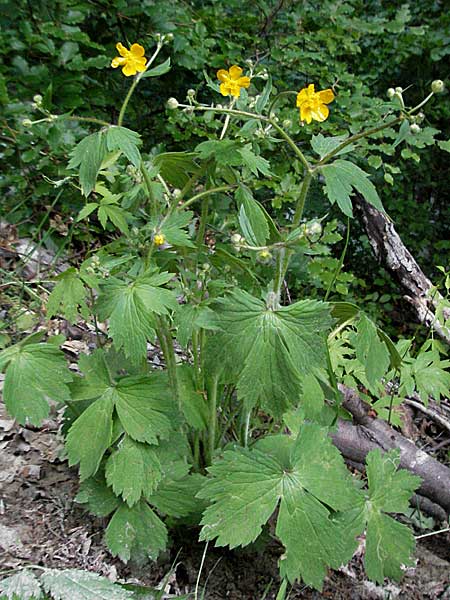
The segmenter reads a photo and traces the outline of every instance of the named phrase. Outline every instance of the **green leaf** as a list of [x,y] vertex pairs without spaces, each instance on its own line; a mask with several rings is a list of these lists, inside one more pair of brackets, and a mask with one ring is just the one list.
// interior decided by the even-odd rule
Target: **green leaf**
[[194,330],[201,328],[214,331],[218,329],[216,322],[216,315],[209,307],[204,304],[182,304],[177,307],[173,317],[173,322],[177,329],[177,340],[183,348],[186,348],[192,336]]
[[332,164],[321,166],[321,170],[325,178],[325,191],[331,203],[336,202],[344,214],[353,218],[352,205],[350,197],[353,192],[353,188],[362,194],[366,201],[371,204],[380,211],[384,211],[382,204],[375,187],[368,178],[368,174],[357,166],[350,162],[345,160],[336,160]]
[[357,360],[364,366],[368,382],[373,386],[380,382],[383,375],[385,375],[390,363],[389,351],[385,343],[380,340],[376,326],[365,314],[361,314],[357,326],[357,333],[353,339]]
[[197,172],[199,167],[195,161],[196,155],[195,153],[182,152],[169,152],[165,153],[161,153],[153,158],[153,163],[159,170],[159,172],[165,181],[177,188],[183,188],[193,174]]
[[166,373],[152,373],[152,376],[144,376],[128,377],[121,380],[115,388],[116,396],[116,410],[125,431],[134,440],[151,444],[157,444],[159,439],[167,438],[176,425],[177,421],[174,401],[171,395]]
[[325,337],[324,333],[330,328],[331,322],[328,304],[309,300],[301,301],[288,306],[275,309],[266,306],[263,302],[244,291],[237,290],[217,303],[218,324],[222,331],[215,334],[209,342],[210,369],[224,369],[224,376],[227,381],[233,381],[237,378],[238,396],[244,400],[248,406],[260,405],[263,409],[275,416],[281,416],[287,409],[300,400],[303,377],[317,368],[326,367]]
[[4,402],[8,411],[19,423],[24,425],[28,423],[38,426],[49,413],[48,398],[60,403],[70,399],[70,392],[66,384],[72,380],[72,375],[68,369],[64,355],[54,344],[38,343],[30,343],[26,345],[17,345],[3,350],[0,354],[0,364],[7,365],[3,391]]
[[86,137],[77,144],[70,154],[71,158],[68,164],[68,169],[74,169],[79,167],[79,179],[83,194],[87,196],[93,191],[100,168],[107,152],[105,137],[102,130]]
[[72,400],[87,400],[97,398],[103,395],[112,385],[111,373],[109,369],[105,352],[101,349],[97,349],[90,355],[80,354],[79,359],[78,366],[85,376],[77,378],[70,386]]
[[79,314],[87,320],[89,312],[86,302],[86,290],[79,276],[78,270],[73,267],[71,267],[56,277],[57,284],[52,291],[48,299],[47,306],[47,317],[50,318],[60,313],[72,324],[77,321]]
[[128,234],[129,231],[127,222],[126,217],[128,214],[125,210],[120,207],[109,204],[101,204],[98,209],[98,218],[104,230],[107,224],[108,220],[124,234]]
[[89,511],[96,516],[103,517],[107,516],[117,508],[121,503],[119,499],[106,484],[104,474],[100,471],[94,476],[80,483],[79,491],[74,500],[81,504],[86,504]]
[[19,572],[7,578],[0,581],[0,592],[1,600],[39,600],[42,598],[42,594],[39,580],[37,578],[30,570],[24,569]]
[[202,475],[194,473],[176,481],[163,481],[153,495],[147,497],[148,502],[156,507],[158,511],[167,515],[175,517],[185,517],[191,514],[197,514],[202,513],[203,505],[196,496],[199,492],[203,484],[205,479]]
[[95,573],[83,570],[71,569],[60,570],[50,569],[45,571],[41,577],[41,581],[46,592],[50,594],[56,600],[125,600],[133,597],[133,593],[115,584],[105,577],[100,576]]
[[445,151],[450,152],[450,140],[439,140],[438,143],[439,148]]
[[148,505],[142,501],[130,508],[125,504],[118,508],[111,520],[106,530],[106,541],[111,553],[126,562],[134,555],[156,559],[159,553],[167,547],[167,530],[164,524]]
[[153,493],[162,477],[161,465],[154,449],[147,445],[135,441],[127,436],[119,443],[118,448],[107,460],[105,471],[107,482],[117,496],[121,495],[123,499],[130,507],[138,502],[142,495],[148,496]]
[[267,437],[256,444],[253,450],[241,448],[225,451],[222,458],[214,463],[207,471],[212,475],[198,495],[211,503],[204,512],[200,540],[216,540],[216,545],[245,546],[256,539],[281,501],[276,531],[287,549],[280,562],[282,576],[287,576],[291,582],[300,577],[306,583],[320,589],[328,566],[338,567],[342,561],[349,559],[356,543],[342,541],[339,526],[332,521],[330,508],[334,510],[348,510],[359,496],[350,479],[342,457],[329,438],[327,429],[314,425],[304,425],[297,440],[284,435]]
[[[311,146],[316,153],[320,156],[320,159],[322,159],[328,154],[333,151],[348,138],[348,135],[344,135],[332,137],[326,137],[319,133],[318,135],[314,135],[311,140]],[[350,144],[340,151],[336,156],[346,153],[352,150],[354,146]]]
[[196,146],[196,151],[201,159],[206,160],[214,158],[219,165],[238,166],[242,164],[242,158],[239,152],[240,148],[240,144],[237,141],[225,139],[223,140],[211,140],[203,142]]
[[369,488],[369,498],[365,505],[365,513],[367,521],[366,551],[365,564],[367,576],[381,585],[385,577],[389,577],[399,581],[403,574],[401,565],[410,565],[414,563],[410,558],[415,546],[414,537],[410,529],[383,513],[387,512],[400,513],[407,513],[409,508],[409,500],[413,492],[420,484],[421,479],[404,470],[397,470],[400,460],[400,452],[396,449],[382,455],[379,449],[370,452],[367,456],[367,472]]
[[117,350],[123,348],[126,356],[131,359],[133,364],[137,364],[146,357],[147,340],[154,337],[155,315],[167,314],[169,309],[175,309],[178,305],[174,293],[161,287],[173,276],[167,272],[155,275],[143,275],[130,283],[111,277],[102,285],[97,304],[100,320],[110,319],[109,331]]
[[264,212],[259,203],[254,198],[250,190],[245,186],[240,184],[235,193],[236,202],[240,205],[239,218],[239,222],[243,236],[251,245],[260,246],[264,245],[269,236],[269,229]]
[[251,144],[248,144],[238,150],[244,163],[255,176],[258,176],[260,173],[266,176],[270,176],[274,174],[270,171],[270,164],[267,160],[262,157],[255,154],[252,150]]
[[195,248],[195,245],[190,238],[189,233],[183,229],[192,223],[193,212],[189,211],[182,212],[174,213],[166,218],[162,223],[159,229],[161,233],[165,236],[167,242],[172,245],[183,247]]
[[109,447],[111,443],[113,421],[112,416],[114,406],[115,394],[114,389],[108,389],[101,398],[92,403],[76,420],[71,427],[66,438],[66,446],[70,466],[80,464],[79,472],[81,482],[96,473],[105,452]]
[[400,126],[398,135],[392,146],[394,148],[407,139],[411,135],[410,130],[410,125],[409,121],[405,119],[404,121],[403,119],[401,126]]
[[76,223],[86,218],[95,210],[100,206],[97,202],[93,202],[91,203],[87,203],[79,213],[76,219]]
[[169,56],[164,62],[157,66],[147,70],[142,74],[141,78],[154,77],[160,76],[170,71],[171,67],[171,60]]
[[106,143],[108,151],[120,150],[136,168],[140,168],[141,158],[139,148],[138,148],[141,143],[141,136],[137,133],[127,128],[119,126],[112,126],[108,128],[106,135]]
[[272,78],[270,74],[269,75],[266,84],[261,94],[258,98],[256,102],[255,108],[257,113],[261,114],[263,110],[267,104],[272,90]]
[[186,364],[177,366],[177,375],[180,401],[182,410],[188,424],[193,428],[199,431],[206,429],[208,425],[208,405],[204,397],[201,392],[197,391],[195,384],[194,370],[191,365]]

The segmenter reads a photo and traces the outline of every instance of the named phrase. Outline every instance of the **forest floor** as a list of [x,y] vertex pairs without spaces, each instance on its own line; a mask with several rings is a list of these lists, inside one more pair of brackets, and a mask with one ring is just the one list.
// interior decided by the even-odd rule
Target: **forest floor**
[[[156,586],[171,569],[172,564],[178,564],[167,583],[167,592],[174,597],[194,591],[205,546],[196,541],[197,531],[175,532],[170,549],[156,564],[126,565],[110,556],[103,540],[105,520],[89,516],[74,500],[77,491],[78,479],[76,470],[70,469],[64,459],[59,415],[56,411],[38,428],[22,428],[7,416],[4,406],[0,404],[0,574],[29,565],[38,565],[50,568],[75,568],[86,569],[117,580]],[[417,565],[407,569],[401,584],[387,583],[383,586],[376,586],[364,577],[361,555],[357,555],[347,567],[328,575],[322,593],[298,584],[291,590],[290,600],[319,598],[354,599],[400,598],[409,600],[450,598],[450,563],[448,534],[439,534],[419,541],[417,549]],[[210,600],[249,600],[274,599],[278,590],[277,561],[279,549],[271,546],[266,552],[249,551],[229,552],[211,547],[207,549],[205,562],[200,579],[200,588],[206,585],[205,599]]]

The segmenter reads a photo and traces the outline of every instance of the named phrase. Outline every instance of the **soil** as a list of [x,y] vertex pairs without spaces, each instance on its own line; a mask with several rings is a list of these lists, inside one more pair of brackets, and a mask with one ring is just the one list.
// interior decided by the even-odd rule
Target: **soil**
[[[279,586],[277,570],[278,547],[269,545],[262,553],[255,548],[250,551],[228,551],[205,546],[196,541],[197,531],[184,529],[174,533],[169,551],[156,563],[142,565],[124,564],[110,555],[103,541],[103,532],[107,521],[88,515],[74,500],[78,484],[77,473],[64,462],[59,416],[56,412],[38,428],[22,428],[10,419],[0,403],[0,575],[27,565],[37,565],[54,568],[77,568],[89,570],[116,580],[155,586],[170,572],[172,564],[177,564],[165,590],[174,597],[194,591],[203,555],[205,559],[200,576],[200,589],[206,587],[205,600],[274,600]],[[407,570],[401,584],[387,583],[381,587],[371,583],[364,576],[361,553],[357,554],[348,566],[329,574],[321,593],[299,584],[292,589],[289,600],[326,598],[345,599],[375,599],[379,598],[424,599],[450,598],[448,533],[425,538],[418,543],[416,566]]]

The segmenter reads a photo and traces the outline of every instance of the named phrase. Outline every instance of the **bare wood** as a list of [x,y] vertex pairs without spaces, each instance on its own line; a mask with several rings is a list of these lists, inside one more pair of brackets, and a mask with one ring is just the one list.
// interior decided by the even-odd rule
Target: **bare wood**
[[357,463],[364,463],[368,452],[376,448],[387,451],[397,447],[400,451],[400,466],[421,477],[422,481],[418,493],[442,507],[446,512],[450,514],[450,469],[417,447],[385,422],[372,416],[369,412],[370,407],[360,398],[355,390],[339,385],[340,389],[344,396],[343,407],[351,413],[356,424],[340,419],[336,430],[331,436],[334,442],[345,458]]
[[[399,283],[405,292],[405,298],[412,306],[416,314],[418,321],[431,328],[450,345],[450,330],[436,319],[435,311],[442,299],[441,295],[433,288],[433,284],[425,275],[412,255],[403,243],[393,224],[386,215],[368,203],[359,194],[355,196],[355,205],[363,223],[373,251],[379,263],[383,265]],[[447,319],[450,314],[446,314]]]

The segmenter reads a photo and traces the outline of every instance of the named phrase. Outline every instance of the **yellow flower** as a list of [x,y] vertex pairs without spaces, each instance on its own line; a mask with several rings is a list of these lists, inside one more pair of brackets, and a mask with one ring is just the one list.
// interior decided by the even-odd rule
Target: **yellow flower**
[[122,65],[122,72],[127,76],[132,76],[137,74],[135,73],[145,71],[147,59],[144,57],[145,51],[143,47],[136,43],[130,46],[130,51],[119,42],[116,47],[120,55],[112,60],[111,65],[114,69]]
[[300,108],[300,116],[301,120],[309,124],[313,120],[321,122],[325,121],[329,114],[329,108],[325,105],[332,102],[335,97],[333,92],[331,89],[315,92],[314,84],[310,84],[308,87],[303,89],[298,93],[296,105]]
[[238,98],[240,95],[241,88],[248,88],[250,84],[250,78],[242,75],[243,70],[236,65],[232,65],[229,70],[221,69],[217,72],[217,77],[221,83],[220,87],[220,91],[223,96],[231,95]]
[[153,240],[153,241],[156,246],[160,246],[164,244],[166,240],[164,235],[160,233],[161,234],[155,234]]

